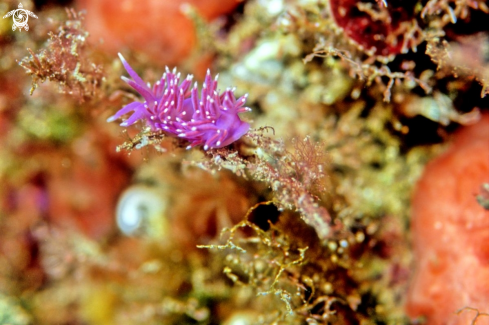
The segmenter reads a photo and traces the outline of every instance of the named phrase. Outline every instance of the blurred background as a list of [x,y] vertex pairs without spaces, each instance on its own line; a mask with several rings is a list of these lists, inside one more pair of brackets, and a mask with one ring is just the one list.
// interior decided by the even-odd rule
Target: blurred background
[[[23,1],[0,1],[0,104],[0,324],[453,324],[488,323],[489,267],[487,239],[489,235],[489,131],[488,106],[489,78],[488,3],[481,0],[380,1],[332,0],[233,0],[137,1],[133,0]],[[185,150],[185,145],[160,135],[148,145],[140,145],[146,130],[143,122],[127,128],[105,121],[123,106],[141,98],[119,78],[127,75],[116,53],[121,53],[145,82],[156,83],[167,66],[202,82],[208,69],[219,76],[219,89],[236,86],[236,95],[250,94],[246,104],[253,112],[241,114],[241,119],[251,124],[250,135],[220,151]]]

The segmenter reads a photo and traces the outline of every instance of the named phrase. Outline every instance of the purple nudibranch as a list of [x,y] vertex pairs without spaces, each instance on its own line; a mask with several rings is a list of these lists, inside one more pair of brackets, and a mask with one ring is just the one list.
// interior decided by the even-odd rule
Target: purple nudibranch
[[174,68],[172,72],[167,68],[161,79],[153,85],[146,84],[130,66],[120,53],[118,54],[126,70],[132,79],[120,77],[133,88],[144,98],[144,102],[135,101],[125,106],[114,115],[107,119],[107,122],[115,121],[130,112],[134,113],[119,125],[126,127],[144,119],[152,131],[163,131],[167,134],[185,139],[190,142],[187,149],[200,145],[206,150],[210,148],[218,148],[226,146],[241,138],[249,130],[250,125],[239,118],[238,113],[251,111],[251,109],[243,106],[247,98],[247,94],[237,99],[234,95],[234,89],[227,88],[221,95],[217,89],[218,74],[213,80],[208,69],[199,98],[197,82],[191,87],[193,76],[189,74],[180,84],[180,75]]

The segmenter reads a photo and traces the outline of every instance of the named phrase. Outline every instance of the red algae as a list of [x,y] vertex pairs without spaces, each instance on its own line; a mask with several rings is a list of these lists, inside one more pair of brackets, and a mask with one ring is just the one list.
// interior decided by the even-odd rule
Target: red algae
[[346,36],[366,51],[370,51],[377,55],[385,57],[405,52],[411,47],[415,47],[417,42],[415,37],[408,37],[410,32],[414,32],[416,25],[409,10],[413,10],[402,1],[402,4],[389,1],[389,6],[374,6],[370,3],[366,3],[350,0],[330,0],[329,2],[332,15],[337,25],[342,28]]
[[425,316],[429,325],[446,324],[470,324],[476,317],[478,325],[489,324],[489,316],[483,314],[489,312],[489,212],[478,203],[476,198],[483,183],[489,182],[489,115],[485,115],[477,124],[462,129],[456,136],[453,144],[448,151],[427,165],[424,174],[418,184],[412,200],[412,230],[414,254],[417,269],[408,295],[406,309],[411,318]]
[[217,0],[208,1],[196,0],[177,1],[173,0],[167,1],[144,1],[130,0],[118,1],[78,0],[79,9],[87,9],[86,23],[92,39],[96,41],[103,40],[100,46],[105,50],[114,54],[125,48],[146,53],[151,59],[164,65],[175,65],[190,54],[191,50],[196,44],[196,33],[192,22],[182,12],[182,4],[188,4],[194,7],[203,18],[209,21],[231,11],[240,3],[236,0],[229,0],[225,1]]

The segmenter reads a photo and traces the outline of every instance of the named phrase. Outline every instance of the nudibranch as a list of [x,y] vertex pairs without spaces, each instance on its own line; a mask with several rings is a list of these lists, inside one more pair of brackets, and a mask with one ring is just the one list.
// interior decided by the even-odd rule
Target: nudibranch
[[244,106],[247,98],[247,94],[236,99],[234,94],[235,88],[229,88],[221,93],[217,88],[218,75],[213,79],[208,69],[199,97],[197,82],[192,86],[193,75],[189,75],[180,83],[180,73],[177,73],[176,68],[171,71],[167,68],[161,79],[152,86],[144,82],[123,57],[120,53],[119,55],[124,67],[132,79],[124,77],[121,78],[143,97],[144,102],[136,101],[125,106],[107,120],[109,122],[116,120],[128,113],[133,112],[131,116],[119,125],[127,127],[143,119],[152,131],[162,131],[168,135],[182,138],[189,141],[188,149],[201,144],[205,150],[212,148],[221,148],[234,142],[248,132],[250,125],[239,118],[238,113],[251,111],[251,109]]

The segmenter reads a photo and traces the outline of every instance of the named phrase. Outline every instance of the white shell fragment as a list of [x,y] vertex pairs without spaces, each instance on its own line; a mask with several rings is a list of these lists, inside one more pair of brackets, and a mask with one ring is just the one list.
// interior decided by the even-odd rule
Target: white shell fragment
[[117,225],[121,232],[128,236],[141,235],[146,235],[151,237],[158,234],[161,235],[165,233],[168,227],[165,215],[166,205],[166,200],[164,196],[156,190],[150,187],[142,185],[133,185],[123,192],[117,205],[116,212],[116,219]]

